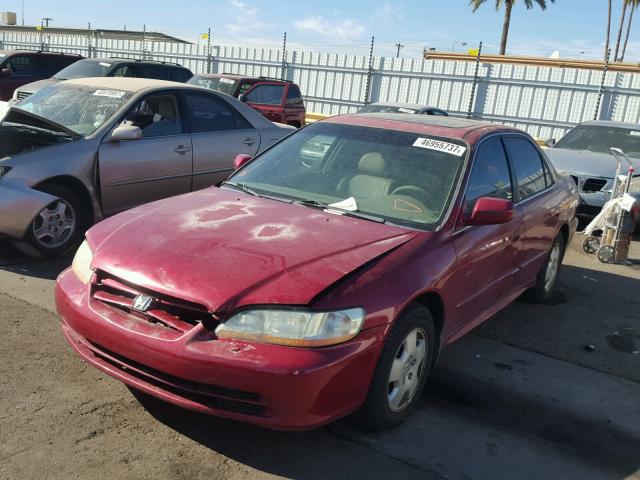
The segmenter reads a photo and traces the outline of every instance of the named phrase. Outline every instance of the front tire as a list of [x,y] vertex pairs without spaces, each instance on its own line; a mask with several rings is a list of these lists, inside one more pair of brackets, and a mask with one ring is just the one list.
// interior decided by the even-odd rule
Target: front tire
[[78,245],[82,238],[88,223],[86,211],[77,195],[67,187],[52,184],[43,186],[40,191],[59,198],[44,208],[35,216],[24,238],[21,242],[14,242],[17,249],[30,256],[42,258],[51,258],[63,255]]
[[390,331],[375,371],[365,403],[358,413],[359,420],[366,427],[379,431],[385,430],[401,424],[414,410],[423,390],[433,362],[435,345],[435,329],[431,312],[424,306],[416,304],[410,306],[400,317]]
[[558,278],[565,250],[565,243],[563,235],[561,233],[555,240],[552,245],[543,266],[536,277],[536,284],[532,289],[527,292],[526,298],[533,303],[544,303],[548,301],[554,293]]

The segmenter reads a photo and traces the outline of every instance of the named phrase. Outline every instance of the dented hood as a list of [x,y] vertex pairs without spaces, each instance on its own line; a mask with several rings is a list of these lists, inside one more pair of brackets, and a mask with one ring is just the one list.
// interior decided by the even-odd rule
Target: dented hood
[[352,271],[406,242],[421,233],[401,228],[334,214],[302,206],[256,197],[225,189],[211,188],[202,191],[149,204],[124,213],[100,223],[89,231],[87,237],[94,252],[93,266],[141,287],[205,305],[211,311],[228,311],[244,305],[259,304],[281,304],[302,305],[310,303],[317,295]]

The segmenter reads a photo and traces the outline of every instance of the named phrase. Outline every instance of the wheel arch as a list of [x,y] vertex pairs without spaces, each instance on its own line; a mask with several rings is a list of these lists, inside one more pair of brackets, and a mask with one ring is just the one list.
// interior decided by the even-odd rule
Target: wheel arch
[[32,187],[34,189],[40,191],[48,185],[56,185],[64,187],[70,190],[80,198],[89,222],[93,225],[95,214],[93,207],[93,199],[88,189],[84,183],[76,177],[68,175],[59,175],[61,176],[52,177],[40,182]]
[[442,336],[444,328],[445,316],[445,307],[442,298],[438,292],[432,291],[427,291],[415,297],[412,301],[408,303],[400,314],[402,314],[410,304],[418,304],[423,306],[429,310],[434,320],[434,327],[436,331],[436,336],[435,340],[436,344],[436,349],[435,354],[433,357],[433,364],[435,365],[439,357],[442,344]]

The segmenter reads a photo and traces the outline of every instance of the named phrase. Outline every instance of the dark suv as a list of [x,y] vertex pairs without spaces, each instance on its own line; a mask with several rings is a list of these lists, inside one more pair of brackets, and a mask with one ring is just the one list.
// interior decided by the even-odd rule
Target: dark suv
[[188,69],[178,64],[147,60],[126,59],[118,58],[99,58],[97,59],[83,59],[53,74],[50,78],[25,85],[15,91],[14,100],[19,101],[47,86],[60,81],[78,78],[95,77],[126,77],[147,78],[174,81],[184,83],[192,77],[193,73]]
[[7,101],[11,99],[16,88],[37,80],[48,78],[60,70],[74,63],[83,58],[82,56],[74,54],[65,54],[53,52],[9,50],[0,50],[0,101]]
[[188,83],[225,93],[240,99],[248,105],[258,111],[271,121],[300,127],[305,124],[306,109],[299,87],[293,82],[266,77],[248,77],[224,73],[222,74],[203,74],[192,77]]

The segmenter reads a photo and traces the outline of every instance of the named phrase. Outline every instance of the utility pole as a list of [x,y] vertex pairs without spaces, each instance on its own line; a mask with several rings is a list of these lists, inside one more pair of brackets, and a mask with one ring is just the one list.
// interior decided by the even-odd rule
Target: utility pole
[[25,23],[24,22],[25,4],[24,0],[22,0],[22,5],[21,16],[22,18],[21,21],[23,27]]
[[405,45],[403,45],[399,42],[395,44],[395,45],[397,49],[397,53],[396,58],[399,58],[400,49],[405,47]]
[[49,22],[54,20],[52,19],[54,18],[47,17],[42,18],[42,20],[44,23],[44,25],[47,29],[49,26]]

